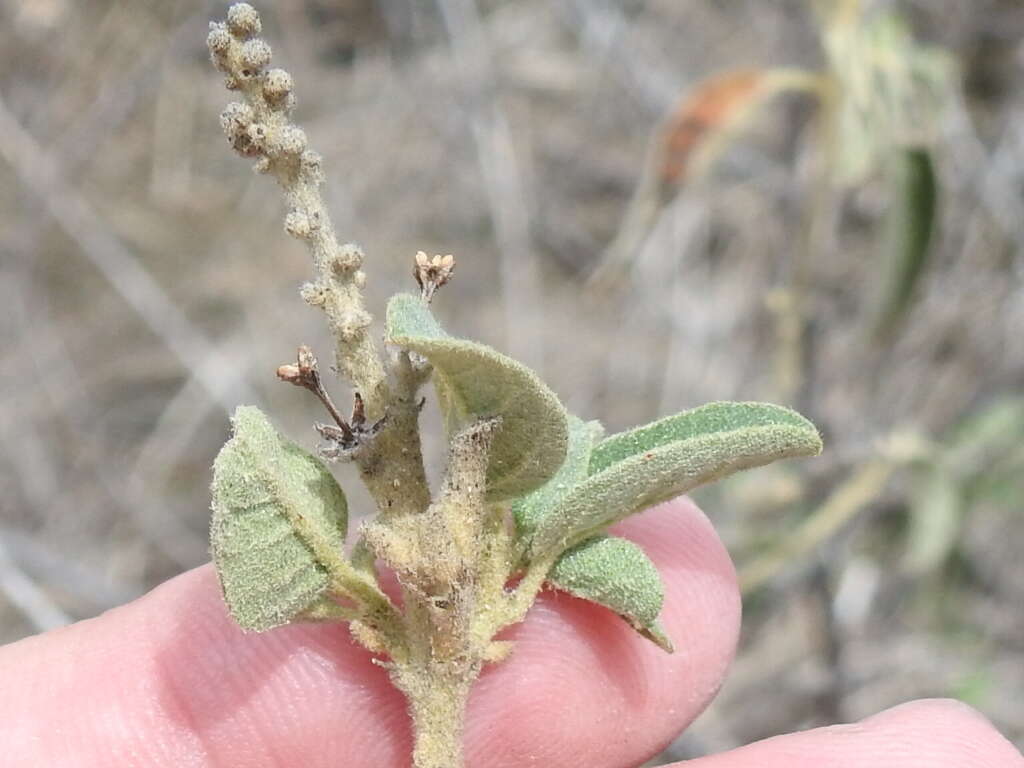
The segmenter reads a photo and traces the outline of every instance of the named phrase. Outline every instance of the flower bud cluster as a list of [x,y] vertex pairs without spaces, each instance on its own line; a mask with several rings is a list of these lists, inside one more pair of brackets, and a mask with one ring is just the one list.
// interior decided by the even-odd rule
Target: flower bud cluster
[[232,35],[242,40],[258,35],[262,29],[261,21],[258,12],[248,3],[241,2],[231,5],[227,12],[226,24]]
[[241,156],[257,158],[256,170],[260,172],[286,171],[291,175],[299,174],[314,185],[322,181],[318,154],[307,152],[307,140],[304,132],[287,119],[295,104],[293,77],[281,68],[270,69],[272,54],[270,46],[258,36],[261,30],[260,14],[248,3],[236,3],[228,9],[226,21],[211,23],[207,43],[214,66],[226,76],[228,90],[242,90],[246,103],[231,103],[221,116],[222,126],[230,144]]
[[[294,80],[286,70],[272,66],[272,49],[260,36],[262,27],[259,15],[249,3],[235,3],[229,7],[224,21],[211,23],[206,41],[214,67],[224,75],[227,89],[240,92],[238,101],[228,104],[221,115],[221,126],[232,148],[241,156],[253,159],[255,172],[273,175],[283,190],[288,206],[283,228],[291,236],[303,241],[312,256],[318,277],[302,287],[301,296],[308,304],[321,308],[327,316],[330,329],[337,342],[336,357],[339,368],[357,389],[368,394],[372,410],[381,410],[386,392],[384,368],[368,330],[372,318],[363,308],[361,290],[367,278],[361,269],[364,253],[354,245],[339,245],[319,188],[324,180],[322,155],[309,148],[306,133],[289,119],[295,105]],[[278,374],[287,381],[302,379],[301,364],[283,366]]]

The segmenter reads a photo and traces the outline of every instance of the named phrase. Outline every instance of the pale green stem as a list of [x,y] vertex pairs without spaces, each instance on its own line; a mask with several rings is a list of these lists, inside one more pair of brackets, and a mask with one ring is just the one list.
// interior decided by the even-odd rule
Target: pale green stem
[[423,676],[397,671],[391,676],[395,685],[407,695],[413,724],[413,765],[417,768],[462,768],[464,761],[462,745],[466,703],[473,680],[459,675],[451,675],[441,664],[423,669]]
[[504,596],[504,603],[501,611],[496,615],[497,620],[491,631],[491,637],[504,628],[522,621],[543,586],[548,574],[558,556],[554,554],[545,556],[530,563],[525,575],[512,593]]
[[[311,253],[316,274],[315,281],[303,288],[303,297],[309,304],[323,308],[334,340],[338,372],[362,397],[369,420],[387,419],[381,433],[356,456],[362,476],[379,509],[384,513],[399,506],[409,511],[424,511],[430,502],[420,447],[416,390],[425,377],[412,369],[405,355],[400,355],[394,366],[395,386],[390,388],[384,363],[370,328],[372,320],[364,305],[362,287],[366,278],[361,270],[363,254],[356,246],[340,246],[320,190],[321,178],[317,153],[301,152],[260,153],[260,167],[273,175],[282,188],[290,211],[307,223],[300,229],[288,226],[288,231],[303,240]],[[242,42],[233,38],[222,62],[230,77],[238,84],[254,116],[253,125],[262,126],[267,136],[295,135],[296,128],[290,123],[287,111],[268,102],[263,90],[263,77],[246,77]]]

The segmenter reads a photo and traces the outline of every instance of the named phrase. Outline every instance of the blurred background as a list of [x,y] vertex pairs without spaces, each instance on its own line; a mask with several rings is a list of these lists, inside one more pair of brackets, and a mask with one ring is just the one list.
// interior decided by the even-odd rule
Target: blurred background
[[[328,201],[341,236],[366,249],[369,304],[379,315],[389,294],[412,287],[411,258],[417,250],[457,255],[457,276],[433,305],[450,330],[494,345],[539,370],[574,412],[617,430],[717,398],[791,403],[821,426],[827,445],[822,458],[757,470],[698,496],[736,559],[746,599],[742,648],[720,698],[660,761],[700,755],[789,730],[862,717],[915,696],[959,696],[984,712],[1020,746],[1024,737],[1024,165],[1024,8],[1018,0],[820,0],[267,0],[259,5],[276,63],[295,76],[298,120],[325,161]],[[227,4],[194,0],[0,0],[0,640],[8,641],[104,611],[207,559],[209,466],[227,435],[227,415],[238,402],[258,403],[295,439],[312,448],[316,404],[272,375],[303,342],[329,358],[322,318],[296,295],[312,271],[303,247],[283,233],[279,191],[229,150],[217,121],[230,96],[206,58],[205,27]]]

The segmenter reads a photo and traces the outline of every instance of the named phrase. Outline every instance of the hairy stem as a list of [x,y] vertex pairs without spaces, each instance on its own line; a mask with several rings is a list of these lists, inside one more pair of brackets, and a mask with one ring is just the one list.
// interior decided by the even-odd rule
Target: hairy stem
[[408,700],[413,724],[413,765],[417,768],[461,768],[464,763],[462,747],[466,701],[475,676],[468,678],[457,672],[453,672],[443,665],[433,665],[417,672],[397,671],[391,675],[394,684],[405,693]]
[[383,413],[387,395],[384,366],[369,329],[371,318],[364,306],[361,287],[364,282],[361,251],[353,246],[340,246],[320,191],[323,178],[320,155],[308,149],[304,132],[290,122],[290,112],[294,104],[291,76],[282,70],[267,70],[270,60],[270,47],[255,35],[260,27],[258,16],[250,8],[229,16],[226,26],[212,28],[208,40],[215,65],[227,75],[229,88],[240,90],[246,103],[230,105],[221,118],[231,145],[242,155],[258,158],[256,170],[272,175],[282,187],[289,209],[285,230],[306,244],[312,256],[317,279],[302,290],[307,303],[323,308],[336,343],[336,356],[339,373],[364,397],[370,418],[379,418]]
[[493,554],[483,533],[492,522],[484,495],[490,446],[501,419],[481,420],[452,437],[445,478],[436,500],[423,513],[383,515],[363,529],[366,544],[395,570],[403,589],[403,635],[407,640],[407,654],[393,660],[392,679],[407,697],[413,722],[416,744],[414,762],[417,768],[461,767],[461,734],[466,697],[483,664],[492,638],[473,631],[479,625],[478,614],[499,602],[504,589],[504,578],[481,579],[485,563]]
[[356,458],[362,478],[382,514],[387,515],[420,514],[430,505],[430,495],[424,468],[418,420],[422,404],[418,397],[419,388],[430,375],[430,369],[414,367],[407,352],[400,352],[392,362],[392,382],[387,411],[387,421],[384,428]]
[[285,231],[305,243],[314,261],[315,279],[303,287],[302,294],[308,304],[322,308],[335,341],[336,370],[362,397],[369,420],[387,419],[381,433],[355,456],[364,479],[379,509],[384,513],[400,505],[404,511],[422,512],[430,502],[423,464],[417,422],[416,390],[425,377],[409,374],[409,362],[398,359],[391,368],[393,384],[389,384],[388,371],[370,329],[372,318],[365,308],[362,290],[365,280],[362,251],[354,245],[340,245],[320,190],[323,179],[321,155],[307,148],[306,134],[289,120],[294,104],[292,77],[282,69],[269,69],[271,49],[258,35],[262,26],[258,15],[252,7],[242,3],[230,7],[226,22],[213,24],[207,41],[214,65],[226,75],[227,88],[241,92],[245,101],[229,104],[220,117],[229,144],[242,156],[256,159],[256,170],[273,176],[282,188],[289,210],[285,220]]
[[495,622],[490,630],[492,636],[504,628],[522,621],[543,586],[548,574],[557,558],[557,554],[551,554],[531,562],[526,573],[513,592],[504,595],[500,610],[495,614]]

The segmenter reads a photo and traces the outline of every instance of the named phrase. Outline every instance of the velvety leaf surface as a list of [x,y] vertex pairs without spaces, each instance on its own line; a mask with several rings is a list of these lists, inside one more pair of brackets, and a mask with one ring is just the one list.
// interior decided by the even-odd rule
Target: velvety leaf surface
[[571,545],[636,512],[743,469],[761,466],[779,459],[815,455],[821,451],[821,439],[814,425],[793,411],[774,405],[750,403],[713,403],[607,439],[595,448],[590,461],[591,476],[568,492],[538,525],[530,547],[533,557]]
[[813,425],[805,418],[791,409],[771,404],[752,402],[712,402],[696,408],[663,418],[650,424],[610,436],[595,447],[591,455],[589,474],[593,475],[624,459],[668,444],[707,434],[732,431],[754,427],[777,426],[792,426],[817,432]]
[[302,537],[305,530],[341,550],[347,525],[347,504],[343,492],[322,462],[279,434],[257,407],[239,406],[232,419],[234,436],[223,446],[214,463],[211,539],[213,558],[230,613],[244,630],[261,631],[285,624],[314,605],[328,586],[328,575]]
[[602,437],[604,430],[600,423],[596,421],[585,422],[570,414],[568,418],[569,436],[568,448],[565,460],[558,472],[545,484],[528,495],[516,500],[512,505],[519,539],[525,539],[532,535],[540,520],[550,513],[557,503],[578,483],[587,477],[591,456],[594,446]]
[[556,473],[566,456],[568,437],[567,414],[555,394],[528,368],[483,344],[451,337],[440,326],[419,297],[400,293],[391,299],[387,313],[387,334],[390,342],[424,356],[435,368],[434,380],[448,433],[453,435],[479,419],[502,416],[502,425],[492,444],[488,476],[488,499],[494,501],[518,496],[540,487]]
[[579,597],[603,605],[621,616],[641,634],[667,651],[672,653],[672,644],[656,621],[664,601],[664,590],[658,570],[639,546],[629,540],[608,536],[599,536],[585,541],[568,550],[559,557],[548,576],[548,584]]

